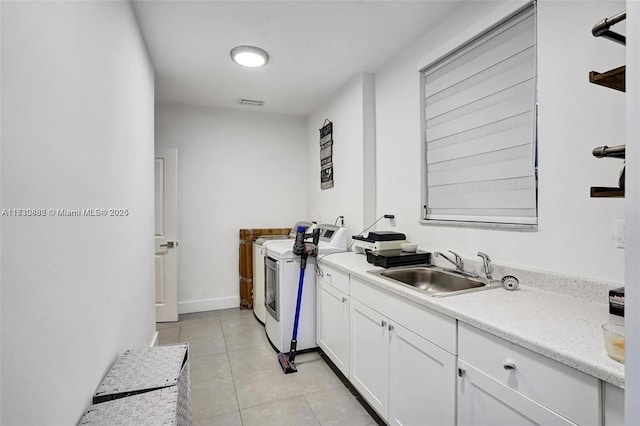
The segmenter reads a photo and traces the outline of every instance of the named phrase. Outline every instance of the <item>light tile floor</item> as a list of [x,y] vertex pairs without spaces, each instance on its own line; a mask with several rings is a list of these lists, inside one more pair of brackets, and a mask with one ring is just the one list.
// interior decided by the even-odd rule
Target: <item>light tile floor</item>
[[300,354],[296,358],[297,373],[285,375],[277,362],[277,355],[267,340],[263,326],[256,320],[251,310],[229,309],[181,315],[177,323],[158,323],[159,344],[190,342],[190,365],[192,416],[194,426],[209,425],[239,425],[250,426],[287,425],[304,426],[308,425],[355,426],[376,425],[377,421],[372,418],[325,362],[317,352]]

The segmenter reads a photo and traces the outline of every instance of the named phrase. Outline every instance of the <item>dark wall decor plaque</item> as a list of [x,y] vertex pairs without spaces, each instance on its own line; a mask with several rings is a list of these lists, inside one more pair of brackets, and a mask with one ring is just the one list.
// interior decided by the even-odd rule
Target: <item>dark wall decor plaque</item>
[[333,172],[332,150],[333,146],[333,137],[332,122],[327,119],[326,118],[323,127],[319,129],[320,135],[320,171],[321,189],[328,189],[334,187]]

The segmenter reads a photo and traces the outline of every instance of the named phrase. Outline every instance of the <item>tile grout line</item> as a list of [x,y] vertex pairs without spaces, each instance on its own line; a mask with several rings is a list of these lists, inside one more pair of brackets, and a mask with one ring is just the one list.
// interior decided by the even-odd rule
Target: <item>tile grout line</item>
[[[234,372],[231,365],[230,356],[231,351],[229,349],[228,343],[230,338],[239,332],[244,332],[248,333],[254,330],[236,330],[237,327],[232,326],[230,330],[225,330],[222,325],[223,319],[221,316],[217,316],[218,322],[220,326],[225,347],[226,362],[230,372],[231,380],[233,386],[234,394],[237,406],[237,412],[240,418],[241,425],[245,425],[247,419],[244,418],[243,411],[256,408],[261,406],[268,405],[274,402],[281,401],[286,401],[292,397],[287,397],[280,400],[264,402],[241,410],[238,389],[236,385],[236,378],[238,378],[238,374],[245,370],[241,369]],[[309,397],[313,392],[306,393],[296,379],[294,377],[293,381],[298,391],[297,393],[303,397],[303,401],[307,404],[307,408],[310,409],[312,414],[318,425],[323,425],[320,420],[319,413],[315,411],[311,405]],[[321,355],[316,358],[305,360],[300,363],[303,364],[320,362],[328,366],[330,370],[333,370],[330,365]],[[245,318],[241,316],[234,318],[236,317],[225,318],[226,323],[242,322]],[[180,340],[182,335],[182,326],[186,324],[182,321],[178,321],[178,340]],[[253,350],[251,346],[246,348],[237,348],[232,352],[240,352],[249,350]],[[202,318],[194,318],[188,320],[208,320],[210,317],[204,317]],[[222,415],[235,413],[232,410],[231,412],[218,414],[215,417]],[[255,327],[263,333],[265,331],[260,327]],[[343,382],[340,379],[340,375],[336,374],[339,382]],[[200,338],[208,338],[204,336]],[[245,327],[239,327],[242,329]]]
[[234,390],[234,392],[238,409],[238,414],[240,418],[241,425],[244,425],[244,421],[242,415],[242,410],[240,406],[234,373],[233,368],[232,370],[229,354],[229,350],[227,344],[227,337],[224,328],[222,324],[222,320],[220,317],[220,325],[222,332],[223,337],[225,344],[225,349],[228,365],[229,363],[229,370],[231,374],[231,378]]
[[[218,315],[218,321],[220,322],[220,326],[224,343],[225,343],[225,353],[230,373],[230,376],[232,383],[236,400],[237,407],[238,407],[237,411],[239,416],[240,416],[241,424],[243,424],[242,417],[240,410],[239,403],[235,381],[233,375],[229,358],[229,353],[228,351],[226,338],[222,324],[221,318]],[[220,413],[214,416],[201,419],[197,420],[204,420],[230,414],[232,414],[235,410],[224,413]],[[207,336],[199,338],[191,339],[192,340],[196,340],[200,339],[211,338],[211,336],[207,337]],[[199,318],[195,320],[206,319],[204,318]],[[215,353],[211,355],[216,355]]]
[[[280,400],[270,401],[255,405],[244,409],[240,408],[240,405],[237,393],[237,389],[235,386],[235,376],[233,371],[230,366],[231,371],[232,375],[232,380],[234,384],[234,389],[236,393],[236,397],[239,409],[240,420],[242,425],[244,425],[243,415],[243,410],[253,409],[262,406],[271,404],[274,402],[283,401],[289,398],[283,398]],[[304,394],[295,380],[292,380],[299,392],[303,397],[303,399],[307,404],[311,410],[319,425],[320,423],[307,400],[304,398]],[[229,353],[228,348],[227,349],[227,358]],[[250,349],[251,348],[246,348],[242,350]],[[223,335],[225,335],[224,330],[223,331]]]
[[308,399],[307,398],[307,393],[306,395],[303,391],[302,395],[305,401],[309,407],[315,418],[318,424],[318,425],[322,426],[322,423],[319,418],[318,415],[311,405]]

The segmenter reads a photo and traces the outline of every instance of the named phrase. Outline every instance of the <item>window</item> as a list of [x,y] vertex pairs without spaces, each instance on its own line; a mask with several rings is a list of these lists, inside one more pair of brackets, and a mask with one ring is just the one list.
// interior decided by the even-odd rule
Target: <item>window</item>
[[532,4],[421,71],[424,94],[423,123],[424,127],[425,173],[423,184],[423,223],[489,225],[534,228],[537,223],[536,91],[536,6]]

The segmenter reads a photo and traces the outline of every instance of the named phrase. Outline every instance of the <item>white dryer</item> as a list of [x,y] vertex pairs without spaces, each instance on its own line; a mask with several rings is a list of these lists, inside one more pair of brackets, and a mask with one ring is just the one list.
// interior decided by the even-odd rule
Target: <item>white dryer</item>
[[[267,312],[265,324],[266,332],[268,338],[274,348],[281,352],[288,352],[292,336],[300,272],[300,256],[293,254],[293,240],[277,240],[266,243],[265,272],[266,289],[265,304]],[[310,257],[307,261],[304,277],[303,290],[298,329],[297,350],[301,351],[317,347],[316,338],[316,276],[315,272],[316,258]],[[318,256],[345,251],[347,247],[347,240],[346,229],[338,226],[324,224],[317,227],[320,233],[320,238],[318,246]]]
[[307,229],[311,230],[315,228],[315,223],[305,221],[301,221],[296,223],[288,235],[284,236],[280,235],[272,236],[266,236],[256,239],[253,244],[253,290],[252,294],[253,300],[253,307],[254,315],[259,322],[264,324],[266,319],[265,296],[265,260],[266,245],[269,241],[287,239],[285,240],[295,241],[295,234],[298,226],[303,226]]

